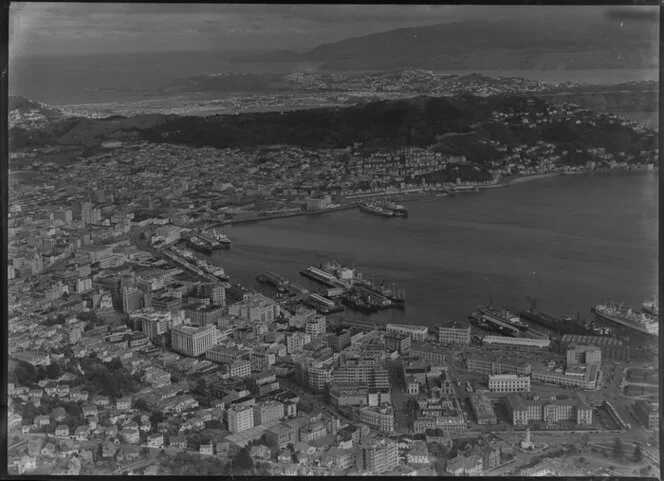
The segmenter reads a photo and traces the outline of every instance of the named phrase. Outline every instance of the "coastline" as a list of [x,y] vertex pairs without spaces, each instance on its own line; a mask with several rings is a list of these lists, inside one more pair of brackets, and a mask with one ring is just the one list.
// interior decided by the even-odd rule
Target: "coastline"
[[412,189],[408,192],[380,192],[356,195],[340,200],[341,204],[333,208],[311,211],[303,211],[272,214],[218,222],[214,225],[223,226],[237,224],[252,223],[269,220],[284,218],[314,215],[319,215],[353,209],[359,207],[359,203],[364,199],[373,199],[387,197],[393,197],[403,201],[431,201],[453,195],[467,193],[477,193],[488,189],[503,188],[514,185],[567,175],[577,175],[612,172],[635,172],[648,173],[657,172],[643,169],[596,169],[562,172],[551,172],[514,177],[491,184],[471,186],[466,186],[462,189],[439,188],[435,190],[427,191]]

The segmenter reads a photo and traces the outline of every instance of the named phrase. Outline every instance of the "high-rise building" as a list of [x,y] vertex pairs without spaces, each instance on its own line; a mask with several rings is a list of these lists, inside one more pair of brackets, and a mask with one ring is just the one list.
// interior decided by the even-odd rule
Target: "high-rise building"
[[289,354],[302,352],[304,345],[308,344],[311,340],[311,335],[305,333],[299,332],[294,332],[286,338],[287,351]]
[[360,471],[373,473],[377,474],[389,471],[399,465],[398,448],[396,441],[383,438],[379,440],[375,439],[362,442],[358,450],[357,466]]
[[85,225],[92,224],[92,203],[89,201],[85,201],[81,203],[80,212],[81,210],[81,219]]
[[228,429],[233,433],[238,433],[250,429],[254,427],[254,411],[253,406],[234,406],[228,410]]
[[201,286],[202,293],[205,297],[209,298],[213,306],[219,306],[224,307],[226,304],[225,290],[224,286],[220,283],[208,283]]
[[366,385],[371,388],[386,389],[390,388],[388,370],[377,361],[372,358],[367,359],[363,358],[347,358],[342,360],[338,368],[334,370],[333,379],[335,383],[360,383]]
[[284,405],[278,401],[272,400],[258,403],[253,406],[254,412],[254,423],[256,426],[266,424],[276,420],[282,419],[284,416]]
[[187,325],[174,326],[171,330],[171,338],[172,348],[177,351],[188,356],[197,357],[203,354],[217,343],[215,326],[196,327]]
[[138,289],[134,287],[122,288],[122,300],[123,312],[129,313],[142,308],[144,300],[144,293]]
[[305,327],[305,332],[313,338],[326,333],[326,320],[325,316],[320,315],[314,317],[306,322]]

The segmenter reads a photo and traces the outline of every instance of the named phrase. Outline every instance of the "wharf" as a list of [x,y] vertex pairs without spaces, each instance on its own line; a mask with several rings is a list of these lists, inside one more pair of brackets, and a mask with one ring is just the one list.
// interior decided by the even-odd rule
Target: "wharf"
[[215,226],[233,225],[237,224],[257,222],[267,220],[302,216],[319,215],[327,213],[349,210],[357,208],[360,204],[354,203],[342,205],[335,207],[326,209],[306,211],[291,212],[280,214],[275,214],[230,220],[223,221]]
[[163,251],[163,255],[174,262],[206,279],[210,281],[218,281],[217,278],[207,273],[198,267],[194,265],[185,259],[174,253],[166,250]]

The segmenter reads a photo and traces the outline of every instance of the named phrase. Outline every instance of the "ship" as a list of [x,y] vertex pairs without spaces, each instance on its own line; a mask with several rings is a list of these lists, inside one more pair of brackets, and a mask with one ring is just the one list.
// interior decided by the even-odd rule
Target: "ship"
[[232,245],[232,241],[223,233],[215,231],[201,231],[200,236],[205,240],[209,241],[212,245],[214,250],[226,250],[230,249]]
[[318,268],[310,266],[300,272],[301,275],[316,281],[330,287],[335,287],[336,285],[337,278],[333,275]]
[[631,308],[625,307],[622,303],[618,304],[611,301],[604,304],[599,304],[591,308],[591,311],[594,312],[598,319],[602,319],[619,324],[650,335],[658,336],[659,328],[658,318],[646,313],[634,313]]
[[371,291],[374,295],[387,298],[393,303],[399,305],[404,305],[406,300],[405,289],[396,289],[396,284],[392,282],[392,287],[387,287],[384,282],[376,283],[374,279],[368,280],[360,273],[356,271],[354,267],[350,268],[340,264],[336,261],[332,260],[321,264],[320,270],[335,277],[340,281],[356,286],[360,286],[366,290]]
[[395,216],[401,217],[408,218],[408,208],[392,200],[388,200],[383,205],[379,205],[383,208],[392,211]]
[[342,297],[342,303],[348,307],[354,310],[368,314],[375,313],[379,311],[381,308],[358,294],[348,294]]
[[528,325],[522,321],[519,317],[512,314],[509,310],[502,308],[497,308],[491,305],[479,306],[478,310],[482,316],[482,318],[489,322],[505,328],[517,336],[520,331],[525,331],[528,329]]
[[653,316],[658,316],[658,299],[656,298],[653,300],[649,300],[645,301],[642,305],[642,309],[644,313],[649,314]]
[[393,211],[389,209],[382,207],[375,203],[359,203],[359,209],[363,212],[369,213],[371,214],[388,218],[396,216]]

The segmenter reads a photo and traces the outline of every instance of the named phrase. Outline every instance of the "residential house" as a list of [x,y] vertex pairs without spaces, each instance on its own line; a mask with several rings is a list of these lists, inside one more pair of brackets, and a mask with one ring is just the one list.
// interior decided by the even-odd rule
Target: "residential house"
[[211,443],[208,444],[201,444],[199,447],[199,453],[205,455],[214,455],[213,444]]
[[143,475],[146,476],[157,476],[159,472],[159,466],[157,465],[150,465],[143,471]]
[[84,417],[97,417],[98,413],[98,409],[96,405],[92,404],[86,404],[82,406],[81,410]]
[[44,415],[39,415],[34,418],[34,422],[33,424],[39,428],[50,425],[51,419],[50,421],[50,416]]
[[70,393],[70,386],[66,384],[58,384],[56,388],[58,397],[64,397],[69,395]]
[[69,396],[71,401],[84,401],[84,402],[88,401],[89,395],[90,394],[86,391],[78,388],[72,388],[71,387]]
[[187,441],[185,437],[183,436],[175,436],[170,439],[169,443],[169,447],[181,449],[186,449],[187,447]]
[[116,454],[116,461],[121,462],[128,462],[136,460],[140,457],[140,449],[136,446],[126,445],[122,445],[118,450]]
[[23,456],[20,460],[18,466],[18,473],[19,475],[33,471],[36,469],[36,459],[31,456]]
[[52,457],[55,455],[56,449],[55,444],[49,442],[43,447],[41,451],[41,455],[44,456]]
[[90,427],[86,425],[81,426],[77,427],[74,433],[75,439],[79,440],[80,441],[85,441],[88,439],[90,432]]
[[55,429],[55,436],[58,437],[68,437],[69,435],[69,427],[66,425],[57,425]]
[[107,441],[102,444],[102,457],[106,459],[113,458],[114,458],[118,449],[118,445],[112,442]]
[[98,406],[105,407],[110,406],[110,399],[108,396],[100,395],[94,395],[92,399],[93,404],[97,405]]
[[124,439],[126,443],[135,444],[139,443],[140,437],[139,431],[137,427],[126,427],[122,429],[121,434],[122,438]]
[[155,433],[157,434],[148,435],[147,440],[147,446],[150,447],[155,448],[159,448],[163,447],[164,443],[164,439],[163,434],[159,433]]
[[131,409],[132,399],[132,398],[127,396],[119,399],[116,402],[116,409],[119,411],[126,411]]
[[406,459],[408,464],[429,464],[431,460],[429,454],[425,441],[415,441],[410,448],[407,454]]

